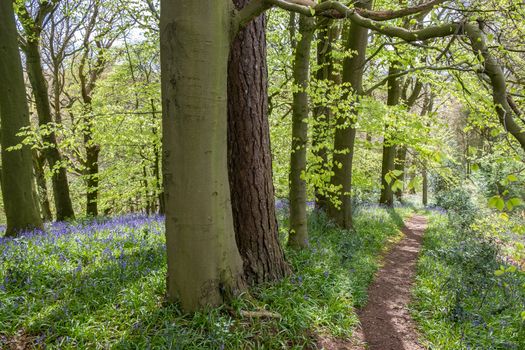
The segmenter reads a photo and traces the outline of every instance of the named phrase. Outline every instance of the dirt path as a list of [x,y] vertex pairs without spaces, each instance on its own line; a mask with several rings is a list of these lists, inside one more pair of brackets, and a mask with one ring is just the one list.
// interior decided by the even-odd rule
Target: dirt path
[[373,283],[369,288],[369,296],[367,305],[357,312],[361,323],[361,328],[357,335],[357,342],[361,344],[354,347],[354,349],[381,350],[421,350],[426,349],[418,343],[418,336],[407,306],[411,298],[411,288],[414,280],[416,263],[422,240],[422,236],[427,224],[425,217],[415,215],[407,221],[403,230],[405,237],[387,253],[384,259],[384,266],[379,270]]

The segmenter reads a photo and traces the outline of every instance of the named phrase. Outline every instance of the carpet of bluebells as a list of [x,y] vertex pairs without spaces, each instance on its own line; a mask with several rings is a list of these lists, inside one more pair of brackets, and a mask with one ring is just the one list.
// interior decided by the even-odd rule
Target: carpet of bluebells
[[[356,231],[351,233],[337,229],[320,216],[310,215],[311,248],[302,252],[286,251],[295,274],[277,284],[261,286],[249,292],[254,298],[237,299],[232,305],[185,316],[176,305],[167,304],[164,299],[166,266],[163,217],[157,216],[132,215],[74,223],[55,223],[47,225],[44,232],[30,232],[17,239],[0,238],[0,349],[22,348],[71,349],[196,349],[290,348],[302,349],[315,343],[318,336],[340,338],[349,337],[358,320],[353,308],[366,302],[366,289],[378,267],[377,258],[387,241],[398,238],[402,219],[397,213],[376,207],[362,208],[356,216]],[[245,319],[240,316],[240,310],[256,310],[267,309],[281,315],[280,319]],[[280,208],[281,234],[286,233],[285,208]]]
[[[142,313],[156,301],[149,293],[159,292],[163,287],[165,255],[164,251],[163,218],[158,216],[129,215],[105,220],[98,220],[77,224],[58,222],[46,226],[45,231],[28,233],[17,239],[0,238],[0,333],[13,335],[21,331],[30,335],[37,335],[33,340],[36,344],[51,343],[59,347],[75,346],[79,338],[89,344],[91,338],[103,336],[111,343],[112,333],[118,334],[125,328],[138,327]],[[145,302],[141,309],[129,310],[130,306],[138,301]],[[116,323],[114,319],[125,313],[125,318]],[[117,329],[107,329],[108,324]]]

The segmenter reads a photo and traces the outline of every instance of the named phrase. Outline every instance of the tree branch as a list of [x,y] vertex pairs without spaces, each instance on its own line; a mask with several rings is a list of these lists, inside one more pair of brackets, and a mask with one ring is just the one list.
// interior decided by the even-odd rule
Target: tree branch
[[356,12],[363,17],[371,19],[378,21],[384,21],[404,17],[430,10],[435,6],[441,4],[447,0],[432,0],[421,4],[411,7],[398,10],[379,10],[377,11],[365,9],[357,9],[356,7]]
[[[444,0],[431,0],[423,4],[412,7],[399,10],[387,10],[377,11],[354,8],[350,8],[338,1],[325,1],[318,4],[314,1],[310,0],[253,0],[242,9],[236,13],[234,21],[234,32],[242,27],[271,7],[278,7],[288,11],[299,13],[309,17],[316,16],[323,16],[342,19],[347,18],[366,28],[378,31],[383,34],[392,36],[396,36],[407,41],[412,41],[423,40],[440,36],[445,36],[450,35],[447,30],[444,34],[436,28],[440,28],[445,26],[430,27],[434,30],[423,29],[418,31],[412,31],[397,27],[385,26],[379,22],[419,13],[431,9],[436,5],[446,1]],[[383,28],[388,32],[382,33],[378,28]],[[423,36],[421,39],[416,36]]]

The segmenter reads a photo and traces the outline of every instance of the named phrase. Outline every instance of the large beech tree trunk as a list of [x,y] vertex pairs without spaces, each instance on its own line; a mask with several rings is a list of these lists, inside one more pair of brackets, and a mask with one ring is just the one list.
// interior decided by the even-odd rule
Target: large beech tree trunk
[[22,142],[22,138],[16,135],[21,129],[30,125],[28,108],[21,59],[19,53],[17,39],[17,32],[14,15],[13,2],[6,0],[1,0],[0,5],[0,113],[1,122],[0,126],[2,170],[1,168],[1,177],[2,193],[7,223],[6,236],[16,236],[20,231],[38,228],[42,228],[42,220],[39,214],[37,200],[34,195],[32,164],[32,154],[29,146],[24,146],[18,149],[8,150],[9,147],[17,146]]
[[[385,135],[383,143],[383,151],[381,179],[381,190],[380,203],[389,207],[393,207],[394,200],[393,195],[392,186],[395,180],[393,179],[389,183],[386,179],[388,174],[395,170],[395,165],[396,145],[394,144],[389,136],[389,126],[385,126]],[[397,66],[398,62],[393,62],[390,67],[389,72],[387,105],[390,106],[395,106],[399,104],[401,92],[401,87],[399,83],[399,79],[394,75],[400,71]]]
[[160,25],[161,41],[162,94],[163,114],[163,166],[166,209],[166,229],[168,268],[167,285],[168,298],[171,302],[179,299],[184,311],[194,311],[207,305],[214,306],[245,290],[246,286],[243,276],[243,263],[236,245],[229,190],[227,160],[227,67],[230,44],[231,23],[231,6],[228,1],[162,0],[161,5],[161,21]]
[[[74,218],[74,212],[70,194],[69,185],[67,177],[67,169],[64,167],[62,157],[59,151],[56,137],[54,132],[51,132],[43,136],[44,142],[49,145],[43,152],[52,171],[52,186],[57,220],[64,220],[70,218]],[[38,38],[31,38],[24,47],[28,75],[33,91],[40,126],[46,126],[53,122],[52,117],[47,85],[43,72],[41,58],[39,50],[39,42]]]
[[[351,196],[352,184],[352,170],[356,132],[354,125],[358,113],[354,109],[351,115],[340,116],[336,121],[337,125],[334,138],[333,172],[334,174],[331,180],[332,184],[341,191],[338,196],[339,207],[331,204],[328,211],[329,215],[340,227],[348,229],[352,228],[352,200]],[[363,94],[362,82],[368,42],[368,29],[362,27],[355,23],[351,23],[349,27],[345,45],[345,49],[353,53],[350,57],[345,57],[343,64],[343,83],[347,83],[351,86],[346,98],[357,98]],[[355,6],[367,9],[371,8],[371,1],[356,2]]]
[[[283,251],[278,240],[278,229],[275,210],[274,188],[272,178],[272,164],[268,116],[267,71],[265,25],[265,16],[261,15],[240,31],[232,43],[228,65],[228,158],[230,190],[237,246],[243,259],[245,277],[250,284],[279,280],[291,271],[285,260]],[[247,4],[249,0],[234,0],[236,7],[241,8]]]
[[292,147],[290,171],[290,185],[289,189],[290,207],[290,231],[288,244],[292,247],[297,248],[308,247],[307,216],[307,190],[304,175],[306,171],[306,158],[308,135],[308,122],[309,110],[307,90],[309,79],[310,57],[311,45],[314,32],[314,19],[301,15],[299,21],[299,30],[301,37],[297,44],[294,63],[293,72],[294,83],[296,86],[296,90],[293,95],[292,114]]

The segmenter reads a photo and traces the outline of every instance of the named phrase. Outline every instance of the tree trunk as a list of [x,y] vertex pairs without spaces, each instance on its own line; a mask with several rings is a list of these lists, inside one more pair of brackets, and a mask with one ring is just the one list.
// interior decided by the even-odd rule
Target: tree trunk
[[[396,180],[392,178],[390,182],[386,181],[387,174],[390,174],[395,168],[395,162],[396,148],[389,136],[389,128],[388,124],[385,128],[385,135],[383,143],[383,154],[381,178],[381,184],[382,182],[381,190],[380,203],[389,207],[393,207],[393,195],[392,186]],[[399,104],[401,89],[398,78],[393,76],[399,72],[399,68],[397,66],[398,62],[393,62],[390,67],[389,71],[388,88],[387,106],[395,106]]]
[[515,112],[509,102],[509,96],[507,92],[506,79],[502,68],[494,56],[491,55],[488,48],[481,30],[479,24],[475,25],[471,23],[465,23],[465,34],[470,40],[473,51],[477,55],[480,62],[483,66],[483,72],[491,80],[493,101],[501,123],[506,132],[510,133],[520,145],[525,152],[525,131],[514,119]]
[[12,1],[0,1],[0,39],[0,78],[0,116],[1,158],[2,162],[1,179],[2,192],[7,224],[5,236],[16,236],[19,232],[36,228],[42,228],[42,221],[38,211],[37,200],[34,196],[32,164],[32,155],[29,146],[24,146],[19,149],[8,150],[9,147],[17,146],[22,142],[22,138],[16,135],[21,129],[30,125],[28,108],[21,59],[19,54],[13,5]]
[[[314,120],[312,143],[312,151],[316,159],[317,176],[321,179],[325,178],[325,174],[329,171],[328,164],[328,152],[326,145],[330,132],[331,108],[324,102],[315,106],[313,110]],[[334,82],[333,75],[334,66],[332,54],[333,48],[333,43],[337,38],[336,31],[333,27],[333,21],[325,18],[320,18],[317,28],[318,37],[317,48],[317,60],[318,68],[316,72],[316,77],[317,81]],[[315,185],[315,205],[317,210],[327,211],[329,204],[329,199],[323,185]]]
[[[339,203],[338,207],[332,204],[329,209],[329,217],[335,221],[340,227],[347,229],[352,228],[352,199],[351,195],[352,187],[352,171],[356,131],[354,124],[357,118],[357,110],[354,109],[349,117],[348,115],[339,116],[336,121],[337,125],[334,138],[333,172],[332,183],[339,191],[337,198]],[[345,46],[345,50],[354,53],[349,57],[345,57],[343,64],[343,83],[350,84],[350,90],[346,95],[346,99],[357,98],[363,94],[362,82],[368,42],[368,29],[360,26],[354,23],[351,23],[348,30]],[[371,1],[362,1],[355,4],[356,7],[369,9],[371,6]]]
[[309,79],[310,57],[311,45],[314,32],[314,19],[301,15],[299,21],[299,29],[301,36],[296,48],[293,72],[294,83],[297,90],[293,93],[292,118],[292,147],[290,171],[290,187],[289,191],[290,203],[290,231],[288,244],[292,247],[297,248],[308,247],[307,216],[307,193],[306,182],[304,178],[306,171],[306,163],[308,132],[308,122],[309,110],[307,90]]
[[[268,78],[266,56],[265,15],[260,15],[238,33],[231,46],[228,67],[228,157],[229,179],[234,225],[237,245],[244,263],[244,273],[248,283],[253,284],[279,280],[289,273],[290,269],[284,258],[284,254],[278,239],[278,229],[275,208],[275,201],[272,177],[272,164],[268,115],[268,101],[267,84]],[[250,1],[237,0],[233,3],[240,9]]]
[[[401,172],[397,179],[398,180],[402,182],[404,185],[405,175],[405,169],[407,152],[407,148],[406,146],[402,146],[397,149],[396,155],[395,166],[395,170],[397,170]],[[403,199],[403,195],[404,187],[397,189],[395,193],[396,198],[401,202]]]
[[[62,157],[59,151],[55,133],[51,132],[42,136],[44,141],[48,146],[43,150],[52,173],[52,184],[57,220],[61,221],[67,219],[74,218],[74,212],[70,195],[69,185],[67,177],[67,169],[64,167]],[[27,71],[32,88],[34,97],[40,126],[48,126],[53,122],[52,118],[51,109],[46,81],[43,73],[38,38],[34,38],[28,41],[24,48],[26,59]]]
[[227,159],[227,67],[230,42],[232,6],[226,1],[161,0],[161,24],[160,25],[163,116],[163,166],[166,209],[166,240],[168,263],[167,289],[169,301],[180,300],[182,307],[185,311],[193,311],[208,306],[216,306],[245,290],[246,286],[243,276],[243,263],[236,245],[229,190]]
[[[154,156],[153,171],[155,177],[156,185],[156,190],[158,198],[158,205],[159,211],[158,209],[159,214],[165,214],[164,197],[164,193],[162,187],[161,175],[160,166],[160,146],[155,142],[153,149]],[[152,122],[154,126],[152,128],[152,132],[156,137],[158,133],[158,129],[155,125],[156,118],[156,114],[155,105],[153,99],[151,100],[152,112]]]
[[[407,145],[403,145],[397,149],[396,153],[395,166],[395,170],[399,171],[400,175],[396,179],[402,183],[402,187],[397,190],[395,194],[396,198],[402,203],[403,197],[405,178],[405,174],[407,151]],[[407,112],[409,112],[415,104],[421,93],[423,87],[423,83],[418,79],[416,79],[413,89],[410,95],[407,95],[407,91],[409,86],[411,82],[410,78],[405,80],[405,85],[402,90],[401,95],[402,102],[406,107]]]
[[84,145],[86,152],[85,170],[86,192],[86,215],[89,217],[94,217],[98,216],[98,200],[99,174],[99,162],[100,146],[93,141],[93,127],[91,118],[86,118],[87,125],[84,131]]
[[53,220],[52,214],[51,212],[49,199],[47,185],[44,172],[45,156],[39,154],[35,149],[33,152],[33,166],[34,166],[36,182],[38,190],[37,192],[41,211],[44,222],[49,222]]
[[423,167],[422,174],[423,179],[422,184],[422,204],[425,206],[429,205],[428,204],[428,177],[426,163]]

